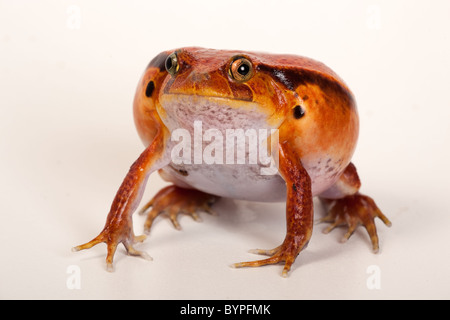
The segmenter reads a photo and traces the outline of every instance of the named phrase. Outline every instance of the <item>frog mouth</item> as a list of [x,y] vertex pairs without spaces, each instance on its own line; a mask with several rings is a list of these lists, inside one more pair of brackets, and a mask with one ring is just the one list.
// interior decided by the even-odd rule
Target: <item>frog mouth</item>
[[260,104],[250,101],[245,100],[208,96],[177,94],[164,94],[160,99],[160,108],[158,108],[158,112],[162,121],[171,132],[176,129],[183,128],[192,131],[194,126],[194,121],[201,121],[205,130],[212,129],[216,129],[220,131],[227,129],[271,129],[276,127],[276,124],[271,124],[270,115]]

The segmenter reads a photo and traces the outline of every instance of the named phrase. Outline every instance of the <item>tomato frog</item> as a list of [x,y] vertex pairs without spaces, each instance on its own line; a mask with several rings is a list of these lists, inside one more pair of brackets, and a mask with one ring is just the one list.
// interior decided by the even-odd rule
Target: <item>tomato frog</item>
[[134,236],[132,218],[141,200],[148,177],[156,171],[171,184],[161,190],[140,211],[147,214],[145,233],[149,233],[152,223],[159,214],[166,213],[176,228],[180,228],[177,217],[181,213],[189,214],[198,221],[200,211],[210,212],[214,201],[221,197],[252,201],[285,202],[287,231],[283,243],[271,250],[254,249],[250,252],[268,256],[264,259],[233,264],[234,267],[253,267],[280,263],[285,264],[281,275],[286,276],[299,253],[307,246],[312,234],[314,222],[313,196],[318,196],[328,213],[317,222],[331,222],[325,233],[340,225],[349,227],[342,240],[347,240],[358,226],[363,225],[368,232],[374,253],[380,248],[374,218],[380,218],[387,226],[392,225],[370,197],[359,192],[361,184],[355,167],[351,161],[356,146],[359,129],[359,120],[354,96],[337,74],[320,62],[302,56],[206,49],[196,46],[161,52],[149,63],[138,84],[133,106],[135,124],[145,149],[130,168],[113,201],[104,228],[97,237],[85,244],[75,247],[74,251],[86,249],[103,242],[107,244],[106,270],[113,271],[113,259],[118,244],[122,243],[129,254],[149,258],[147,254],[134,248],[135,243],[143,241],[146,236]]

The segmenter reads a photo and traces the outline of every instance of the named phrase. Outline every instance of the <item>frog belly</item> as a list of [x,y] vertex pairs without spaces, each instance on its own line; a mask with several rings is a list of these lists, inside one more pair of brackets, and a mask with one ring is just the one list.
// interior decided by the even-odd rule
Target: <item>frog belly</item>
[[262,175],[260,171],[261,167],[257,165],[242,165],[238,164],[228,165],[211,165],[207,166],[201,165],[180,165],[178,166],[173,164],[160,170],[160,174],[164,179],[173,183],[181,187],[195,188],[201,191],[223,197],[243,200],[267,202],[281,202],[286,200],[286,185],[284,181],[278,174],[270,175]]
[[[241,165],[237,164],[229,165],[211,165],[207,166],[203,165],[176,165],[172,164],[160,170],[160,175],[167,181],[172,182],[180,187],[188,188],[192,188],[222,197],[251,201],[270,202],[282,202],[286,200],[286,183],[278,173],[266,175],[261,173],[262,166],[256,165]],[[329,170],[326,174],[322,173],[328,168],[319,166],[312,168],[309,164],[307,170],[310,176],[312,185],[312,195],[317,196],[326,190],[334,184],[341,174]]]

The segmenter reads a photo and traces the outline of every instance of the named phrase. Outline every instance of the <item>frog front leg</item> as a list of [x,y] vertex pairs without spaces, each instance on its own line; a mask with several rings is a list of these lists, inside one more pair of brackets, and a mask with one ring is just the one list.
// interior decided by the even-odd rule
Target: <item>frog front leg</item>
[[266,259],[248,262],[244,262],[233,264],[232,267],[254,267],[283,262],[285,263],[281,276],[286,277],[290,269],[296,258],[303,248],[305,248],[311,238],[313,226],[313,201],[311,189],[311,179],[301,162],[298,154],[290,146],[289,141],[279,145],[279,171],[286,183],[287,193],[286,211],[287,231],[285,239],[281,245],[274,249],[270,250],[253,250],[250,252],[271,256]]
[[170,161],[165,159],[165,149],[167,132],[162,128],[155,137],[153,141],[142,153],[130,168],[114,199],[104,228],[97,237],[85,244],[74,247],[72,251],[78,251],[90,248],[98,244],[103,242],[107,244],[107,251],[106,264],[108,272],[113,270],[113,258],[117,247],[119,243],[123,243],[129,255],[140,256],[147,259],[151,259],[146,253],[134,249],[133,245],[137,242],[142,242],[146,236],[140,236],[136,237],[133,232],[132,215],[136,209],[142,197],[148,177],[153,172],[165,165]]

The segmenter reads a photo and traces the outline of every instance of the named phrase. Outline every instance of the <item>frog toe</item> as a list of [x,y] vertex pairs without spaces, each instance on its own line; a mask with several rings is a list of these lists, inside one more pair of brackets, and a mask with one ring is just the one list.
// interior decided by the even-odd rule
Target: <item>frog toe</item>
[[128,254],[134,256],[139,256],[147,260],[151,261],[152,259],[147,253],[134,249],[133,244],[144,241],[147,237],[145,235],[135,236],[131,230],[132,226],[128,225],[123,228],[118,227],[114,225],[107,225],[99,235],[87,243],[72,248],[73,252],[89,249],[101,243],[106,243],[107,247],[106,268],[108,272],[114,272],[113,259],[119,243],[122,243],[126,249]]
[[287,277],[288,274],[295,259],[295,257],[287,257],[289,258],[284,257],[281,253],[277,253],[270,257],[265,259],[252,261],[242,262],[232,264],[230,267],[235,268],[258,267],[267,265],[278,264],[284,262],[284,267],[282,273],[282,277]]
[[287,277],[292,265],[294,262],[298,254],[297,250],[292,250],[292,247],[288,246],[283,243],[283,244],[273,249],[267,250],[257,249],[249,250],[250,253],[269,256],[268,258],[260,260],[249,261],[236,263],[229,266],[235,268],[260,267],[261,266],[284,263],[284,265],[282,273],[282,277]]
[[379,251],[379,240],[375,223],[375,219],[378,218],[383,221],[384,224],[389,227],[392,225],[388,218],[380,210],[373,199],[358,192],[358,193],[331,201],[327,200],[324,201],[328,208],[328,215],[318,221],[320,223],[326,222],[332,224],[323,230],[323,233],[327,234],[337,227],[346,225],[348,228],[341,240],[344,244],[353,234],[357,227],[361,225],[364,226],[370,238],[373,252],[376,253]]
[[193,189],[185,189],[172,185],[162,189],[140,210],[140,214],[145,214],[148,210],[147,218],[144,226],[144,230],[147,235],[149,233],[154,220],[158,216],[162,213],[165,213],[168,217],[175,229],[180,230],[181,228],[178,218],[180,214],[185,214],[191,216],[196,221],[201,222],[202,220],[198,213],[201,212],[205,212],[213,215],[215,214],[211,207],[218,197]]
[[276,247],[277,248],[267,250],[263,249],[251,249],[247,252],[254,254],[269,256],[273,256],[280,248],[280,246]]

